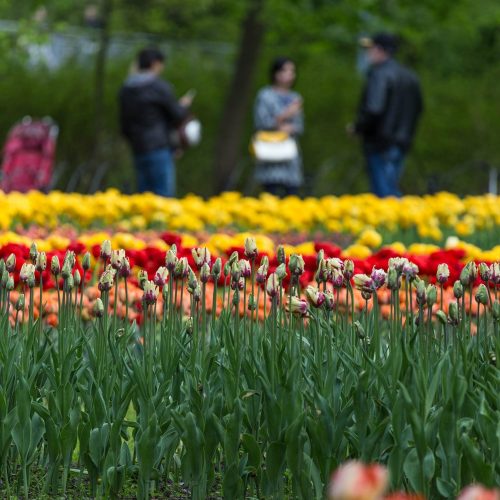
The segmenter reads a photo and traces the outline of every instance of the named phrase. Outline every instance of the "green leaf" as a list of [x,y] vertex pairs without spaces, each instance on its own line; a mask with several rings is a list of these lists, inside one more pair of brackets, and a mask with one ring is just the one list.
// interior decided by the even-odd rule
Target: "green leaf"
[[253,436],[249,434],[242,434],[242,444],[244,448],[248,454],[248,465],[252,467],[256,470],[260,469],[261,459],[261,453],[260,448],[257,442]]
[[482,453],[467,434],[462,434],[460,440],[464,448],[464,455],[472,470],[475,479],[480,482],[486,485],[493,485],[494,481],[493,466],[494,465],[486,462]]
[[182,440],[186,448],[186,453],[183,459],[183,471],[188,477],[189,481],[199,481],[204,471],[204,439],[202,433],[198,427],[193,413],[189,412],[183,420],[184,433],[182,437]]
[[422,466],[425,479],[429,482],[434,477],[435,469],[435,459],[433,451],[428,447],[424,458]]
[[269,447],[266,456],[266,473],[269,479],[276,481],[281,480],[281,477],[284,471],[285,459],[286,447],[285,443],[281,442],[272,442]]
[[403,469],[406,476],[407,477],[413,491],[418,492],[423,491],[422,474],[421,466],[416,449],[412,448],[404,460]]
[[136,442],[137,450],[137,454],[139,469],[144,479],[148,480],[153,470],[154,465],[155,453],[157,442],[158,427],[156,417],[154,414],[150,419],[145,430],[140,433]]
[[456,484],[441,478],[437,478],[436,480],[436,484],[438,491],[443,497],[447,498],[451,498],[455,497],[456,493]]
[[223,485],[223,493],[225,499],[231,500],[239,498],[243,498],[243,482],[239,474],[238,465],[233,463],[226,470],[224,474]]
[[92,461],[96,467],[99,467],[101,459],[102,453],[102,446],[100,432],[100,428],[95,428],[91,430],[88,443],[89,447],[89,454]]

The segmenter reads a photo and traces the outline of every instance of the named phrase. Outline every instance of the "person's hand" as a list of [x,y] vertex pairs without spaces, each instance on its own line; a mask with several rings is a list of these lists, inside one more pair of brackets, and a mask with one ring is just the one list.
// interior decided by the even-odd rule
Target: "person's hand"
[[346,125],[346,133],[350,136],[354,136],[356,135],[356,131],[355,126],[353,123],[350,123]]
[[282,124],[279,128],[280,131],[285,132],[290,135],[294,134],[295,132],[295,128],[292,124],[288,123],[284,123],[286,124]]
[[302,109],[303,105],[303,102],[301,98],[296,98],[285,110],[285,114],[286,112],[287,117],[292,117],[299,113]]
[[179,104],[180,102],[181,106],[186,107],[186,108],[191,106],[193,101],[196,94],[196,92],[192,89],[191,89],[184,95],[179,99]]
[[291,102],[277,118],[277,121],[281,129],[281,126],[300,112],[302,108],[303,103],[301,98],[297,98]]

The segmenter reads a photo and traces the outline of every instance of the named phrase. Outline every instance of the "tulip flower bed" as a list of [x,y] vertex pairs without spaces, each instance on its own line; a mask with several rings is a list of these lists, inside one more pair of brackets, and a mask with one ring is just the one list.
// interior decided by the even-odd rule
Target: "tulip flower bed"
[[[500,482],[499,402],[498,398],[500,343],[499,262],[464,263],[464,253],[455,253],[457,268],[441,262],[431,272],[419,273],[419,263],[387,252],[379,257],[384,269],[343,257],[337,246],[318,248],[317,254],[305,258],[280,246],[270,257],[259,255],[254,238],[247,238],[242,249],[213,260],[207,248],[188,249],[173,244],[157,258],[152,248],[144,249],[147,259],[122,249],[113,250],[108,240],[91,252],[76,246],[46,254],[35,246],[14,248],[0,262],[0,322],[0,470],[2,494],[29,498],[67,496],[160,498],[164,497],[289,498],[410,498],[400,491],[419,493],[420,498],[452,498],[472,482],[492,488]],[[351,460],[383,464],[364,469]]]
[[[319,234],[338,234],[361,240],[361,244],[373,247],[398,241],[408,244],[418,241],[426,241],[442,244],[448,236],[454,235],[485,248],[498,244],[500,217],[500,202],[498,197],[490,195],[461,198],[449,193],[440,193],[434,196],[393,198],[380,199],[369,194],[349,196],[298,199],[294,196],[282,199],[266,194],[258,198],[245,197],[238,193],[227,193],[205,200],[191,194],[182,199],[168,199],[148,194],[127,196],[110,189],[109,191],[89,196],[56,192],[46,195],[39,192],[0,194],[1,217],[0,230],[18,229],[34,224],[46,228],[54,229],[66,223],[78,228],[114,228],[127,232],[155,228],[172,231],[192,232],[230,229],[284,235],[291,233]],[[376,233],[361,234],[368,228],[375,229]]]

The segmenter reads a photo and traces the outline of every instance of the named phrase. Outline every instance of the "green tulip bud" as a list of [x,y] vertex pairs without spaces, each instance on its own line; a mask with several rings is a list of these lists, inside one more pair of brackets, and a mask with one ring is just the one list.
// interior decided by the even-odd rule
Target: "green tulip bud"
[[277,267],[275,272],[280,283],[281,283],[286,276],[287,276],[286,267],[284,263],[282,263]]
[[459,312],[458,303],[454,301],[453,301],[449,303],[449,315],[450,319],[453,324],[458,324],[459,318]]
[[230,257],[229,258],[229,263],[231,267],[235,262],[237,262],[239,259],[239,255],[237,251],[233,251]]
[[37,254],[36,263],[36,270],[41,273],[41,272],[45,271],[45,270],[47,266],[47,260],[46,253],[42,251]]
[[496,301],[495,301],[492,306],[492,313],[493,319],[497,321],[500,320],[500,302]]
[[51,260],[51,270],[52,274],[56,277],[60,274],[60,264],[58,256],[54,255]]
[[490,268],[486,263],[482,262],[481,262],[478,267],[479,274],[482,280],[486,283],[490,280],[490,276],[491,272],[490,273]]
[[83,257],[82,262],[82,267],[84,271],[88,271],[90,268],[91,260],[90,256],[91,257],[89,252],[86,252]]
[[421,306],[425,305],[427,298],[427,291],[425,283],[423,280],[418,280],[416,286],[416,295],[417,303],[420,307]]
[[25,295],[22,293],[21,293],[18,298],[16,302],[15,307],[16,311],[21,311],[24,309],[25,305]]
[[37,246],[35,242],[32,242],[29,252],[29,257],[32,263],[35,264],[37,259],[38,252],[37,250]]
[[277,249],[277,260],[279,264],[286,264],[286,254],[283,245],[279,245]]
[[202,283],[206,283],[209,281],[210,277],[210,268],[208,264],[208,263],[205,262],[202,266],[200,270],[200,280]]
[[344,267],[343,272],[344,278],[347,282],[350,281],[354,274],[354,263],[351,259],[346,259],[344,262]]
[[477,289],[475,296],[475,300],[479,303],[477,304],[487,305],[489,301],[489,297],[487,288],[484,284],[480,284]]
[[74,273],[73,277],[75,286],[77,287],[80,286],[81,282],[81,276],[79,270],[77,269]]
[[1,285],[4,289],[5,288],[8,280],[10,276],[8,271],[5,268],[1,276]]
[[298,254],[293,254],[290,256],[289,263],[289,268],[291,275],[296,277],[300,276],[304,273],[305,267],[305,263],[303,258],[302,255]]
[[443,310],[439,310],[436,312],[436,316],[440,323],[444,325],[447,323],[447,317]]
[[93,309],[94,315],[99,318],[103,317],[104,313],[104,305],[101,299],[102,298],[97,298],[94,304]]
[[460,299],[463,295],[464,291],[463,286],[460,280],[456,280],[453,287],[453,292],[456,299]]
[[427,297],[426,299],[428,307],[432,307],[437,301],[437,290],[435,286],[431,284],[427,286],[426,293]]
[[220,257],[215,260],[215,261],[212,267],[211,273],[214,279],[214,282],[218,280],[221,274],[222,266],[222,262]]
[[14,271],[16,267],[16,258],[15,254],[11,253],[7,259],[6,262],[6,268],[9,273]]
[[390,267],[388,271],[387,278],[387,287],[391,290],[398,290],[400,287],[400,277],[395,267]]

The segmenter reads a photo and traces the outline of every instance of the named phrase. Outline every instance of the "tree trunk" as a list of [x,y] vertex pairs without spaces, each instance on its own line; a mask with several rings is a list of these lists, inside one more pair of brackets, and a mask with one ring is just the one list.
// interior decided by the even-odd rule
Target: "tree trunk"
[[219,192],[233,188],[235,181],[231,177],[239,159],[240,147],[251,96],[253,77],[265,31],[264,24],[260,18],[264,0],[250,0],[248,12],[242,24],[242,31],[238,54],[232,79],[224,106],[215,147],[215,162],[214,167],[215,191]]
[[96,191],[100,186],[96,184],[96,180],[102,180],[103,174],[102,169],[106,169],[102,156],[104,130],[105,132],[104,121],[106,113],[105,104],[105,93],[106,75],[107,55],[110,39],[110,25],[113,6],[113,0],[102,0],[100,4],[101,8],[100,12],[102,25],[99,35],[99,43],[96,58],[94,81],[95,88],[94,101],[94,134],[91,155],[91,164],[88,170],[91,174],[88,190],[92,192]]

